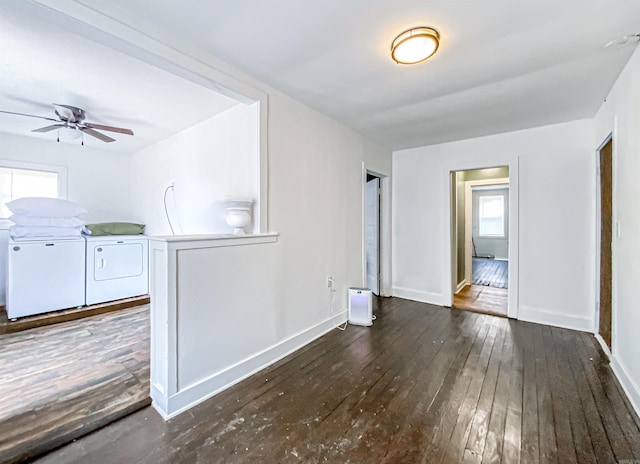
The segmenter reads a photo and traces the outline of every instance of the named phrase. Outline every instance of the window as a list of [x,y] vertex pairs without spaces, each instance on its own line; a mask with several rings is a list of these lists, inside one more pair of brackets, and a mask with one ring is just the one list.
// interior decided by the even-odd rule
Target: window
[[479,213],[478,217],[479,227],[479,236],[502,237],[505,235],[504,230],[504,196],[500,195],[487,195],[479,197]]
[[12,214],[5,205],[12,200],[25,197],[39,197],[66,198],[66,168],[27,163],[0,160],[0,218],[7,218]]

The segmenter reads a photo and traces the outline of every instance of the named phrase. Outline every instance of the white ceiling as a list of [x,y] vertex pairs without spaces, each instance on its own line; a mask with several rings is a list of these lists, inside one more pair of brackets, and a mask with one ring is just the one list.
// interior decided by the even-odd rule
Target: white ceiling
[[[122,153],[132,153],[194,125],[239,103],[238,102],[186,80],[79,36],[69,31],[24,13],[20,8],[12,8],[9,2],[0,2],[0,109],[55,118],[51,102],[80,107],[86,111],[87,121],[132,129],[135,135],[131,136],[102,131],[117,140],[108,144],[88,136],[84,137],[85,145]],[[55,141],[58,132],[32,133],[32,129],[54,124],[49,121],[19,116],[0,114],[0,131]]]
[[[543,125],[593,116],[636,46],[604,49],[603,44],[624,34],[640,33],[640,0],[452,0],[245,0],[208,2],[200,0],[74,0],[176,48],[207,53],[230,64],[334,118],[393,150]],[[125,141],[126,135],[117,135],[118,142],[104,146],[129,151],[187,127],[235,103],[201,87],[31,17],[12,12],[5,1],[0,4],[0,86],[0,109],[47,114],[48,108],[37,104],[62,103],[84,107],[90,121],[133,128],[137,136]],[[435,26],[442,35],[440,51],[429,61],[413,66],[397,65],[390,60],[389,45],[396,33],[417,25]],[[17,118],[0,117],[3,130],[24,131],[39,126],[37,119],[18,125]]]
[[[238,0],[234,1],[170,0],[75,0],[167,43],[202,50],[256,77],[392,149],[424,145],[593,116],[634,49],[633,45],[616,49],[604,49],[603,44],[622,35],[640,32],[640,0],[458,0],[454,1],[396,0]],[[407,28],[422,25],[436,27],[442,35],[440,51],[429,61],[413,66],[394,65],[389,56],[389,46],[394,36]]]

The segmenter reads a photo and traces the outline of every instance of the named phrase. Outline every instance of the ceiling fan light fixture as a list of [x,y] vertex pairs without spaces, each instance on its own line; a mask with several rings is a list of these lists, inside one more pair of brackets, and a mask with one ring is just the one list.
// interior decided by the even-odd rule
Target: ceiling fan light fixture
[[64,141],[71,141],[79,139],[82,135],[81,131],[75,127],[69,126],[65,126],[58,129],[58,136],[59,140]]
[[435,54],[439,47],[440,35],[438,31],[430,27],[417,27],[405,31],[400,34],[392,41],[391,48],[391,56],[394,61],[399,64],[416,64],[426,60]]

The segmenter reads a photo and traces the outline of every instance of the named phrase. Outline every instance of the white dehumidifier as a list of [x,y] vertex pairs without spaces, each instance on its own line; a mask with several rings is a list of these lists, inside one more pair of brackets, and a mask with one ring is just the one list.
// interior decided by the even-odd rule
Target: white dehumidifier
[[350,288],[348,298],[348,321],[350,324],[366,326],[371,326],[373,321],[372,308],[372,291],[366,288]]

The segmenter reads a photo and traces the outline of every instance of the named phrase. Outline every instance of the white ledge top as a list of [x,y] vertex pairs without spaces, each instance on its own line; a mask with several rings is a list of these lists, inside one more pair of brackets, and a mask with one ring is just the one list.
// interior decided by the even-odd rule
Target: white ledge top
[[149,239],[150,240],[172,243],[201,242],[208,241],[226,241],[231,240],[239,244],[264,243],[277,241],[278,233],[274,232],[267,232],[269,233],[239,235],[225,234],[207,234],[187,235],[165,236],[150,236]]

